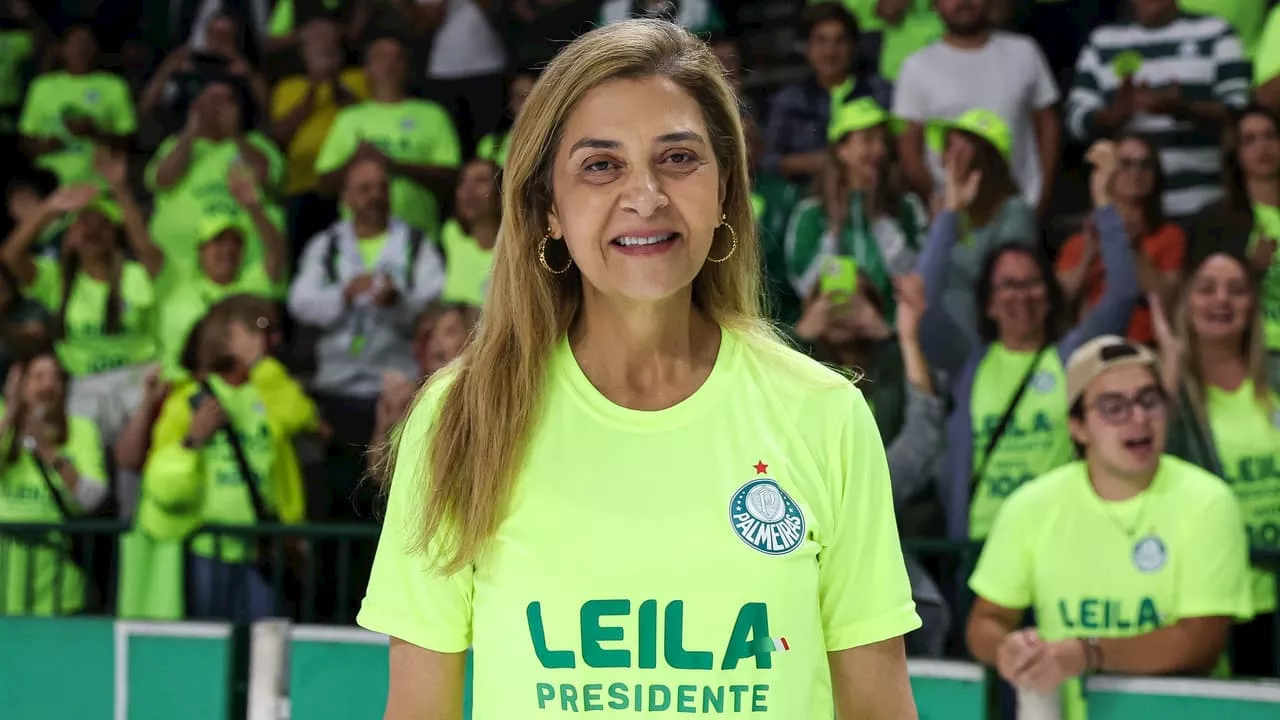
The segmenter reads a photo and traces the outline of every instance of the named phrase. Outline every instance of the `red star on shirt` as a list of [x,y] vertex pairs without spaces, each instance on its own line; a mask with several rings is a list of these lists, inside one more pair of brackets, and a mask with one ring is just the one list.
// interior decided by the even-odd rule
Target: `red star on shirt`
[[768,465],[759,460],[754,466],[757,473],[762,475],[767,472]]

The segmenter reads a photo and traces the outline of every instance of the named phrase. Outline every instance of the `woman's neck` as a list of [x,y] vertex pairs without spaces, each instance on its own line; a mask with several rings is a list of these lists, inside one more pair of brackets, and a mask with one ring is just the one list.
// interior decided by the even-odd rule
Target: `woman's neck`
[[668,408],[691,396],[709,376],[719,350],[720,332],[715,323],[693,307],[691,287],[673,297],[650,303],[610,298],[588,287],[583,290],[582,310],[570,331],[570,343],[582,372],[603,395],[618,405],[637,410],[658,410]]
[[1154,478],[1155,472],[1138,476],[1133,476],[1115,472],[1107,468],[1104,463],[1093,457],[1086,457],[1088,479],[1096,495],[1105,501],[1116,502],[1121,502],[1135,497],[1150,486]]
[[1250,177],[1247,181],[1247,191],[1252,202],[1274,207],[1280,207],[1280,177],[1273,176],[1269,177]]
[[1002,333],[997,340],[1007,349],[1016,352],[1029,352],[1037,350],[1044,344],[1044,333],[1039,331],[1024,334]]
[[486,250],[490,250],[495,246],[500,222],[495,218],[481,218],[473,221],[470,230],[470,235],[474,239],[478,246]]
[[1205,383],[1229,391],[1237,389],[1247,376],[1248,367],[1246,359],[1240,351],[1240,340],[1236,339],[1210,342],[1198,342],[1196,348],[1199,365]]

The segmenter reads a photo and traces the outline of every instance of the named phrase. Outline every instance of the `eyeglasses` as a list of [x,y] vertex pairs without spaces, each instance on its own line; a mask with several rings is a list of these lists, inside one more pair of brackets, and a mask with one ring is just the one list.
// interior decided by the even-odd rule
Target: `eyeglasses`
[[1131,397],[1115,392],[1102,394],[1091,403],[1090,407],[1096,410],[1101,418],[1109,424],[1118,425],[1128,422],[1132,418],[1134,406],[1141,407],[1148,416],[1162,416],[1167,407],[1168,400],[1163,390],[1157,387],[1147,387]]
[[1125,158],[1121,157],[1118,162],[1120,170],[1129,170],[1146,171],[1151,170],[1154,166],[1152,157],[1140,158]]

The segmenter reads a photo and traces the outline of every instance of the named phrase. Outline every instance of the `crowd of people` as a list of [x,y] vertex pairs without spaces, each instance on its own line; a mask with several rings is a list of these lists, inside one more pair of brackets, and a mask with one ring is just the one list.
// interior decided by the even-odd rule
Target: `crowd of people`
[[[968,650],[1012,681],[1032,668],[1045,684],[1078,662],[1133,673],[1210,672],[1227,648],[1234,673],[1280,676],[1274,646],[1277,578],[1262,556],[1280,549],[1280,50],[1280,10],[1261,1],[1014,4],[997,0],[810,2],[796,20],[807,71],[758,103],[726,8],[711,0],[607,0],[587,14],[597,22],[661,15],[707,37],[743,102],[770,312],[798,348],[857,377],[887,448],[901,535],[987,542],[975,573],[909,555],[908,568],[924,627],[907,638],[913,654],[954,652],[967,622]],[[369,453],[403,416],[422,381],[460,354],[481,311],[501,222],[500,178],[511,128],[557,38],[581,13],[581,0],[316,2],[196,3],[168,52],[143,75],[130,75],[132,53],[100,54],[94,24],[49,25],[27,0],[0,1],[0,115],[5,116],[9,233],[0,249],[4,399],[0,522],[62,522],[78,517],[120,517],[135,529],[118,544],[119,599],[92,606],[89,570],[68,560],[66,540],[0,538],[0,612],[50,614],[108,607],[129,617],[262,617],[280,608],[245,538],[183,540],[198,526],[378,520]],[[1109,488],[1072,496],[1080,453],[1095,453],[1117,479]],[[539,256],[550,273],[572,270],[560,249]],[[978,597],[970,618],[955,616],[967,584]],[[1122,382],[1097,376],[1117,363],[1136,370]]]

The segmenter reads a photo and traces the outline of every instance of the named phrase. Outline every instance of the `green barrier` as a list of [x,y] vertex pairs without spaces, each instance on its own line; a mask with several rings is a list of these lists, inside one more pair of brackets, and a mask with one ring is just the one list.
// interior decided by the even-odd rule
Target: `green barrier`
[[1280,717],[1280,682],[1264,681],[1233,681],[1179,678],[1140,678],[1096,677],[1086,682],[1086,692],[1090,720],[1200,720],[1206,718],[1229,718],[1233,720],[1275,720]]
[[987,688],[987,675],[983,667],[973,663],[957,661],[909,659],[908,666],[912,688],[920,720],[986,720]]
[[78,720],[227,720],[230,709],[231,661],[231,626],[212,623],[138,623],[96,618],[42,618],[0,617],[0,647],[21,650],[0,652],[0,691],[6,720],[45,720],[49,718],[74,718]]

